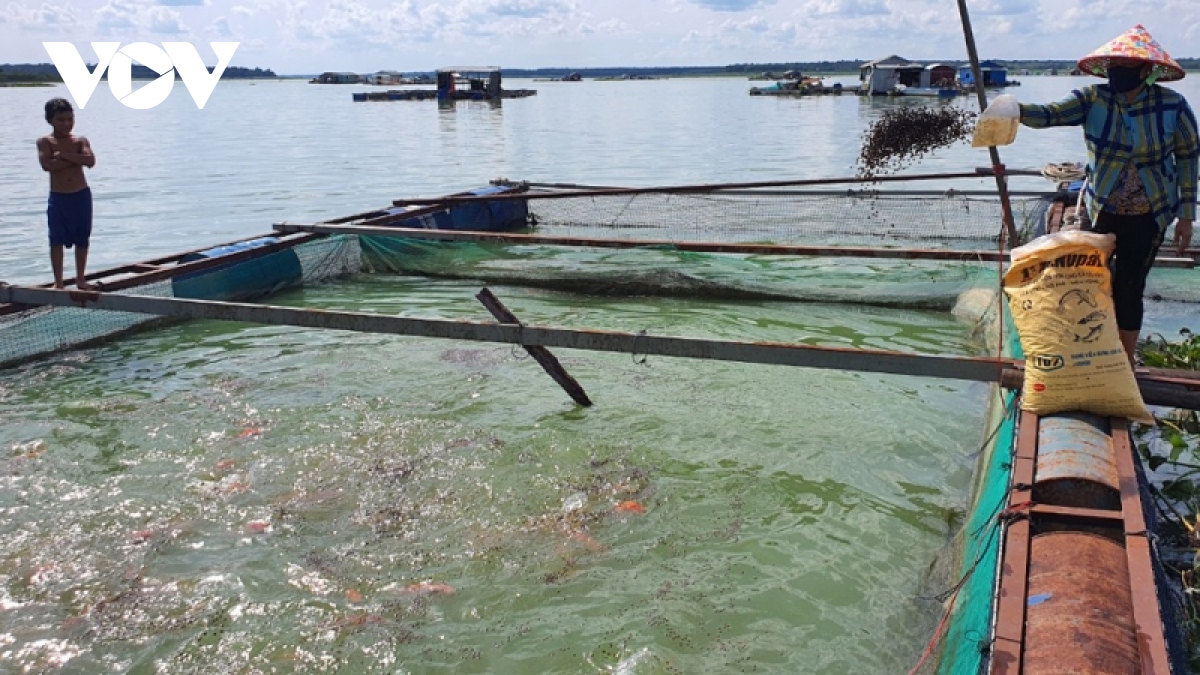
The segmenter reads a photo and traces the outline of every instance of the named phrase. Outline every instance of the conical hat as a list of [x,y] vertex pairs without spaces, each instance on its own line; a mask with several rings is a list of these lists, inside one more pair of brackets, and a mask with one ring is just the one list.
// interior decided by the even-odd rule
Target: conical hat
[[1112,60],[1137,60],[1151,63],[1159,81],[1168,81],[1181,80],[1185,75],[1185,71],[1174,61],[1140,23],[1078,61],[1078,67],[1081,72],[1103,77],[1107,75],[1107,68]]

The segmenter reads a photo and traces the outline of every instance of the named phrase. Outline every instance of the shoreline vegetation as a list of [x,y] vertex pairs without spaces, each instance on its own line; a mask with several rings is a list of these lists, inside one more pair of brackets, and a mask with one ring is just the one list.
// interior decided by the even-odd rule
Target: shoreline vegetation
[[[30,64],[0,64],[0,86],[52,86],[63,82],[55,66],[50,63]],[[222,75],[222,80],[233,79],[279,79],[278,75],[269,69],[228,66]],[[131,70],[132,80],[151,80],[159,78],[159,74],[145,66],[134,64]],[[95,69],[95,64],[88,64],[89,70]],[[102,78],[107,80],[107,71]],[[178,71],[175,76],[179,80]]]
[[[556,78],[577,72],[584,79],[619,78],[626,75],[632,77],[674,78],[678,77],[759,76],[765,73],[782,73],[792,70],[815,76],[857,76],[862,65],[871,59],[851,59],[849,60],[767,63],[749,63],[718,66],[609,67],[577,67],[503,68],[504,76],[510,78]],[[1076,65],[1076,60],[995,60],[1015,75],[1027,70],[1032,74],[1045,74],[1053,71],[1063,75],[1068,74]],[[1185,58],[1177,60],[1186,71],[1200,70],[1200,58]],[[962,58],[952,59],[914,59],[920,63],[944,63],[958,66],[966,61]]]

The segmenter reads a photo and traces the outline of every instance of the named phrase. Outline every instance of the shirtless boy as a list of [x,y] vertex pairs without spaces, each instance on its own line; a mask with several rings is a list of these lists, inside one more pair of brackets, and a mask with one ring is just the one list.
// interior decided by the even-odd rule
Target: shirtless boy
[[63,270],[64,247],[75,248],[76,276],[74,285],[81,290],[92,290],[92,286],[86,282],[85,273],[92,222],[92,197],[82,168],[95,166],[95,158],[87,138],[71,134],[74,124],[74,113],[69,101],[57,97],[45,103],[45,118],[53,127],[53,133],[38,139],[37,146],[40,165],[50,176],[50,191],[47,211],[51,262],[54,276],[54,288],[64,289]]

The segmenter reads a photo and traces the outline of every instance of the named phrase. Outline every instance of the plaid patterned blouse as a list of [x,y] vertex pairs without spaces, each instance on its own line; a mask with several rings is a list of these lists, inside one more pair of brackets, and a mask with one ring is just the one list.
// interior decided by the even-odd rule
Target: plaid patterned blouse
[[1077,90],[1061,101],[1046,105],[1021,104],[1021,122],[1029,127],[1082,126],[1089,155],[1087,199],[1089,212],[1094,217],[1101,210],[1113,210],[1117,205],[1109,203],[1119,192],[1117,188],[1126,165],[1134,164],[1160,232],[1164,232],[1176,218],[1195,219],[1197,208],[1197,173],[1200,155],[1196,118],[1186,100],[1173,90],[1156,85],[1146,87],[1132,104],[1126,103],[1123,95],[1115,95],[1106,83]]

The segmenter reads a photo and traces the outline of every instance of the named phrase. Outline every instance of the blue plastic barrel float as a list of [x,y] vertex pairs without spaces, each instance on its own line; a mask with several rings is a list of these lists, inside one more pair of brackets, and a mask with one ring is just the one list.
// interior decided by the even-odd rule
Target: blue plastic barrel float
[[[265,295],[301,281],[303,273],[299,259],[292,247],[265,255],[180,275],[173,278],[173,292],[175,297],[193,299],[216,300],[241,300]],[[217,258],[277,243],[279,239],[275,237],[263,237],[257,239],[225,245],[186,255],[181,259],[181,263]]]

